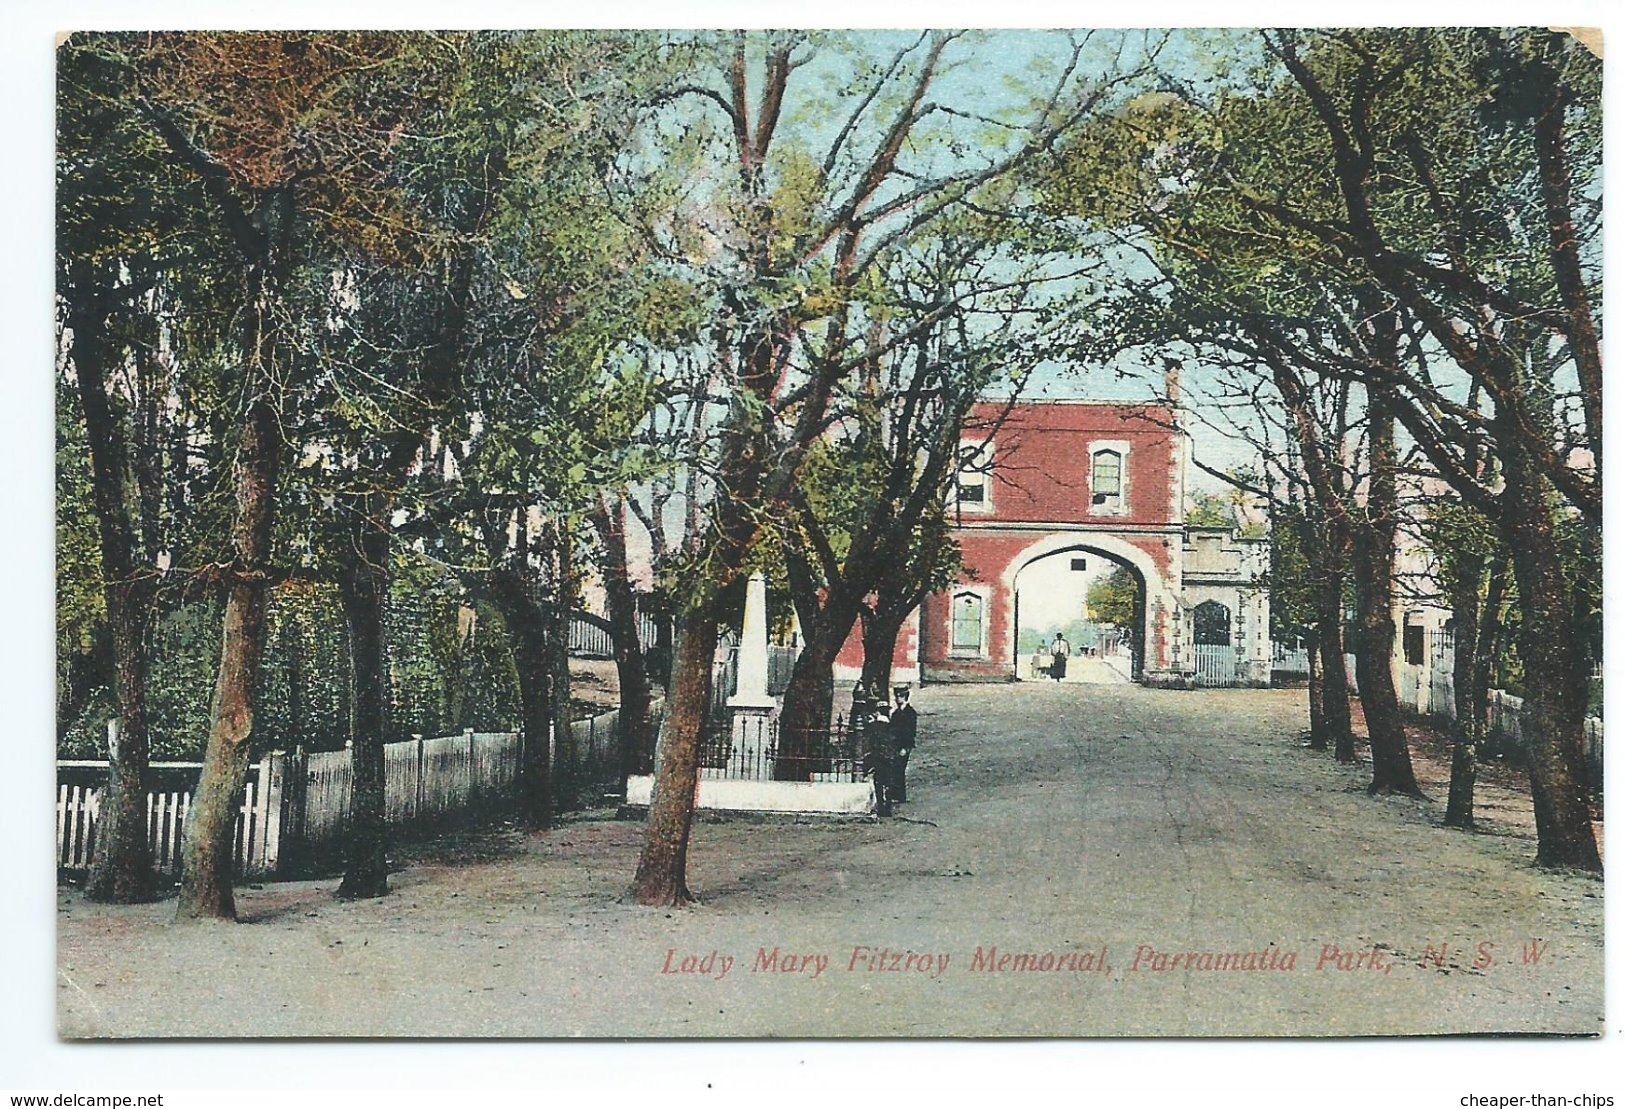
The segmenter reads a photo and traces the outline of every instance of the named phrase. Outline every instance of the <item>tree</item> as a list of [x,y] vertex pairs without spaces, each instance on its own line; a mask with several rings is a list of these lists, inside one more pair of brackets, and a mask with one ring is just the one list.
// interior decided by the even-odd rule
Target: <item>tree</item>
[[[1574,174],[1594,174],[1598,153],[1593,127],[1600,65],[1568,37],[1538,32],[1468,32],[1449,36],[1419,33],[1380,40],[1345,35],[1319,39],[1307,53],[1293,35],[1267,38],[1331,155],[1334,219],[1264,195],[1247,201],[1250,208],[1309,237],[1331,256],[1361,268],[1490,399],[1494,414],[1486,421],[1471,420],[1459,405],[1443,406],[1429,380],[1379,359],[1363,368],[1392,387],[1384,400],[1457,493],[1498,521],[1512,553],[1526,619],[1520,643],[1531,669],[1525,709],[1534,739],[1530,765],[1541,864],[1600,870],[1585,792],[1583,748],[1584,658],[1573,625],[1575,605],[1558,535],[1555,499],[1560,492],[1587,519],[1600,521],[1600,365],[1584,231],[1575,210],[1591,206]],[[1518,355],[1560,343],[1579,383],[1580,440],[1591,457],[1575,464],[1569,431],[1556,425],[1556,377],[1532,375],[1531,368],[1552,369],[1550,360]],[[1498,493],[1485,487],[1464,460],[1482,441],[1493,445],[1505,486]],[[1515,198],[1521,219],[1499,224],[1471,220],[1471,213]],[[1397,200],[1424,198],[1423,216]],[[1524,236],[1521,220],[1545,233]],[[1535,197],[1524,185],[1539,181]]]
[[[1265,53],[1237,95],[1169,97],[1147,114],[1157,125],[1136,127],[1135,153],[1117,178],[1137,194],[1131,208],[1177,229],[1192,210],[1217,214],[1205,236],[1176,240],[1191,272],[1222,275],[1227,308],[1264,324],[1284,361],[1300,371],[1374,388],[1388,412],[1432,468],[1467,502],[1496,521],[1514,553],[1519,588],[1542,613],[1525,645],[1543,658],[1527,711],[1538,722],[1531,771],[1542,864],[1594,869],[1597,864],[1585,797],[1577,675],[1583,673],[1555,523],[1558,492],[1583,519],[1597,519],[1599,485],[1592,400],[1596,366],[1587,338],[1598,260],[1591,242],[1596,226],[1596,61],[1570,40],[1541,31],[1267,33],[1259,39]],[[1367,343],[1366,323],[1386,313],[1397,318],[1402,358],[1388,342]],[[1486,449],[1497,457],[1502,488],[1488,487],[1465,462]],[[1334,315],[1302,309],[1308,303],[1355,305]],[[1480,389],[1487,407],[1476,412],[1465,394]],[[1562,387],[1564,365],[1572,366],[1576,389]],[[1578,422],[1558,419],[1572,401]]]
[[[786,575],[804,639],[785,696],[780,721],[780,776],[804,777],[809,739],[828,728],[832,707],[834,658],[861,620],[867,681],[889,686],[891,654],[901,623],[929,590],[943,586],[958,565],[957,551],[940,525],[958,476],[986,450],[966,443],[967,434],[990,442],[1036,366],[1053,352],[1053,335],[1072,315],[1045,302],[1050,282],[1040,260],[1027,260],[1018,270],[1003,253],[996,220],[939,231],[939,242],[909,244],[910,256],[889,265],[867,308],[875,331],[907,337],[879,351],[835,401],[831,429],[812,452],[795,496],[793,522],[783,538]],[[987,196],[978,208],[990,211],[996,201]]]
[[1138,584],[1132,572],[1125,567],[1118,566],[1107,576],[1091,584],[1086,595],[1087,612],[1090,620],[1123,628],[1133,628],[1136,618]]
[[147,831],[146,771],[150,747],[149,640],[162,608],[161,581],[171,558],[183,553],[193,490],[209,486],[208,457],[187,442],[197,399],[210,396],[211,383],[203,373],[183,382],[173,358],[212,343],[207,328],[178,321],[176,302],[214,307],[217,273],[209,258],[218,229],[192,217],[199,191],[165,164],[162,148],[142,126],[132,99],[133,77],[119,36],[78,35],[60,47],[57,179],[59,332],[64,376],[71,384],[60,412],[78,417],[67,436],[78,456],[63,480],[83,462],[87,507],[95,525],[93,559],[70,546],[59,547],[59,580],[66,600],[72,579],[87,577],[98,585],[87,638],[92,650],[69,669],[70,716],[83,709],[105,656],[116,703],[116,729],[108,752],[110,772],[99,810],[96,854],[87,886],[89,897],[117,901],[144,901],[155,895]]
[[1467,830],[1475,829],[1475,789],[1479,748],[1486,735],[1491,668],[1504,628],[1508,581],[1508,561],[1490,521],[1455,500],[1439,500],[1429,505],[1422,524],[1422,535],[1433,554],[1434,571],[1451,609],[1455,722],[1450,783],[1444,825]]
[[651,727],[652,692],[639,634],[639,615],[636,597],[628,571],[628,555],[626,541],[626,503],[625,496],[600,494],[589,515],[598,538],[601,555],[599,566],[603,579],[611,630],[619,690],[618,745],[620,771],[623,778],[640,771],[639,761]]
[[[647,831],[632,894],[641,905],[687,904],[686,859],[712,655],[721,616],[720,598],[745,572],[765,523],[789,515],[798,478],[825,428],[837,386],[872,360],[875,337],[866,320],[863,294],[880,258],[894,245],[960,207],[977,189],[1048,147],[1059,131],[1113,87],[1109,82],[1071,103],[1081,46],[1075,44],[1050,92],[1037,98],[1033,124],[1017,127],[992,158],[975,165],[914,160],[939,145],[953,150],[949,113],[929,98],[959,34],[931,32],[903,44],[888,57],[836,58],[816,36],[772,35],[701,43],[701,56],[714,49],[716,81],[702,69],[677,91],[682,103],[720,114],[721,129],[710,150],[728,166],[728,187],[709,213],[728,230],[710,238],[721,282],[715,339],[715,378],[726,413],[717,432],[706,550],[689,568],[690,580],[704,584],[687,598]],[[850,71],[850,83],[837,89],[837,128],[818,154],[785,123],[798,115],[787,100],[800,89],[791,79],[815,60]]]
[[146,692],[146,637],[153,615],[153,576],[138,574],[137,541],[124,479],[129,460],[122,420],[109,403],[108,380],[127,353],[116,339],[112,314],[147,291],[142,285],[119,281],[119,257],[96,257],[94,243],[81,236],[93,226],[128,226],[134,213],[115,202],[118,191],[131,183],[118,178],[132,167],[128,128],[120,129],[117,108],[109,108],[100,59],[80,42],[69,42],[62,51],[58,168],[58,196],[63,239],[58,255],[58,289],[66,304],[64,330],[72,336],[73,375],[89,461],[89,482],[99,550],[102,613],[110,628],[119,741],[109,752],[110,772],[99,815],[99,840],[87,892],[92,898],[127,902],[149,900],[155,891],[146,831],[146,774],[148,755]]
[[305,371],[289,324],[294,302],[288,296],[306,209],[322,211],[329,230],[365,238],[394,213],[370,186],[388,159],[388,138],[396,121],[388,111],[356,97],[361,76],[387,60],[396,45],[387,35],[224,35],[150,35],[131,57],[141,77],[134,104],[176,170],[194,176],[221,225],[241,284],[238,297],[239,405],[231,483],[235,504],[229,539],[231,558],[210,572],[226,593],[221,650],[204,765],[189,813],[178,918],[232,918],[235,914],[231,882],[236,815],[255,729],[255,687],[265,643],[265,590],[275,572],[272,546],[278,481],[287,448],[282,424],[290,385]]

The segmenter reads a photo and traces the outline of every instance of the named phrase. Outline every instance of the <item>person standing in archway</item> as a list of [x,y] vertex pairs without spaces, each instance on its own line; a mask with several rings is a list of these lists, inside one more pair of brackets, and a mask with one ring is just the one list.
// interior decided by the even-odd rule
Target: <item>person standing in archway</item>
[[1050,649],[1051,657],[1051,677],[1058,682],[1066,678],[1067,664],[1070,653],[1070,646],[1061,633],[1057,632]]

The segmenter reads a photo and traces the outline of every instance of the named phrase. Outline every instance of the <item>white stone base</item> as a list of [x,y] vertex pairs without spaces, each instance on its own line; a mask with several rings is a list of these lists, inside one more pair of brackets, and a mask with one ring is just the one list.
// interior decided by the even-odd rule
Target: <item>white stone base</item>
[[[876,810],[873,782],[828,781],[792,782],[701,778],[698,786],[697,809],[794,814],[870,815]],[[652,798],[653,775],[638,775],[627,778],[626,804],[646,807]]]

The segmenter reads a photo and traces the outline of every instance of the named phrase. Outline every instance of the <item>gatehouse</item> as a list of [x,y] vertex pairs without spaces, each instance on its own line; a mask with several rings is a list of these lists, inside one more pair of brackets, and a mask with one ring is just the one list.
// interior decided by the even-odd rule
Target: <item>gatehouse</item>
[[[1049,400],[977,406],[961,442],[962,463],[952,504],[963,565],[958,582],[925,600],[899,638],[893,681],[976,682],[1032,679],[1049,646],[1021,642],[1022,629],[1042,624],[1090,627],[1084,607],[1053,591],[1027,602],[1025,583],[1041,571],[1053,582],[1070,573],[1095,576],[1115,570],[1118,588],[1132,587],[1132,609],[1121,613],[1121,654],[1096,660],[1094,644],[1068,644],[1089,665],[1116,666],[1124,679],[1160,686],[1268,685],[1270,674],[1268,540],[1234,526],[1192,526],[1185,520],[1190,444],[1174,404]],[[837,677],[856,678],[863,657],[856,635],[839,660]]]

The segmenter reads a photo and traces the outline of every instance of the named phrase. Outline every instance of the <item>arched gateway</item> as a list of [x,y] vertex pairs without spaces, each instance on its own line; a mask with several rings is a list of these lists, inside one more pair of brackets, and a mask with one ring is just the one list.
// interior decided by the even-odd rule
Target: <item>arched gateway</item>
[[[988,429],[964,435],[955,529],[965,568],[955,585],[927,599],[901,638],[893,676],[900,681],[1001,681],[1019,675],[1017,623],[1030,623],[1031,612],[1018,613],[1017,576],[1040,560],[1068,552],[1104,558],[1131,570],[1139,588],[1134,614],[1135,677],[1150,685],[1186,685],[1199,681],[1194,622],[1196,606],[1212,600],[1232,615],[1233,684],[1268,684],[1269,670],[1267,542],[1238,536],[1232,528],[1187,527],[1184,515],[1188,439],[1177,428],[1177,409],[1167,405],[1057,401],[978,406],[967,426]],[[843,655],[841,670],[855,673],[862,647],[854,642]]]

